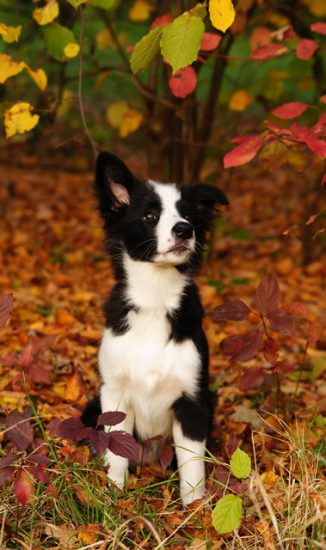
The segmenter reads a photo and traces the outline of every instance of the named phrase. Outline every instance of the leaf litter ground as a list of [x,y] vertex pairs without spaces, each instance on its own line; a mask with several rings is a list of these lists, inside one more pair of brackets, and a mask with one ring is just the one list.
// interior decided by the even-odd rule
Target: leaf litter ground
[[[319,480],[317,486],[303,485],[308,495],[306,525],[298,540],[321,540],[315,516],[325,518],[326,498],[321,469],[325,462],[325,431],[326,385],[324,363],[325,336],[321,329],[301,362],[306,337],[300,332],[282,339],[282,355],[297,368],[281,378],[281,399],[277,400],[275,384],[269,375],[259,379],[259,384],[240,383],[250,368],[252,377],[266,365],[261,354],[244,362],[233,362],[219,350],[219,343],[228,336],[257,328],[257,316],[250,314],[246,322],[215,322],[209,314],[228,300],[240,300],[253,307],[255,290],[265,275],[271,273],[277,277],[284,303],[299,303],[301,308],[309,308],[309,321],[322,323],[325,268],[318,253],[318,236],[308,244],[316,249],[316,259],[305,268],[301,266],[302,245],[297,233],[305,223],[305,206],[302,200],[302,190],[285,170],[268,175],[250,167],[220,183],[228,192],[232,209],[217,223],[210,258],[198,280],[207,315],[205,325],[211,349],[211,388],[218,393],[211,445],[212,457],[206,502],[194,503],[187,511],[180,507],[176,479],[157,464],[131,474],[127,493],[123,494],[108,491],[98,461],[90,468],[88,449],[68,441],[54,442],[56,454],[65,469],[58,473],[58,464],[52,468],[60,481],[50,483],[44,492],[39,482],[25,507],[18,506],[10,487],[5,490],[0,512],[2,524],[1,542],[4,548],[83,548],[96,543],[98,548],[279,548],[282,525],[285,533],[290,511],[285,512],[287,494],[282,484],[292,480],[297,488],[303,483],[302,462],[294,458],[302,450],[309,480]],[[98,387],[96,364],[97,351],[103,325],[102,304],[114,280],[104,252],[101,225],[92,194],[92,176],[37,169],[21,170],[2,165],[0,194],[1,222],[0,250],[1,256],[0,284],[2,293],[14,292],[14,308],[9,321],[1,331],[0,392],[1,412],[5,415],[22,410],[32,402],[44,427],[52,420],[77,416]],[[244,496],[246,514],[236,535],[218,536],[211,522],[211,509],[224,493]],[[253,457],[254,472],[249,482],[233,479],[226,465],[238,445]],[[283,548],[305,548],[296,538],[294,526],[287,542],[283,542]],[[93,490],[98,502],[90,505],[90,494]],[[2,437],[6,454],[12,444]],[[27,476],[21,468],[15,481]]]

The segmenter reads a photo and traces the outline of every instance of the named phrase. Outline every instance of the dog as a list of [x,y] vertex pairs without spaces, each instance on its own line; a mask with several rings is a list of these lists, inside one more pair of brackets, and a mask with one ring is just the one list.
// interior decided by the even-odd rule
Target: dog
[[[104,307],[105,328],[99,351],[98,363],[102,381],[100,392],[100,408],[93,403],[84,413],[82,418],[86,425],[96,425],[96,418],[100,412],[119,410],[126,413],[126,417],[116,428],[134,434],[139,441],[156,440],[156,450],[171,440],[174,444],[180,480],[180,496],[184,506],[203,497],[205,489],[205,465],[204,460],[210,420],[209,363],[208,344],[202,328],[203,310],[194,277],[198,273],[208,232],[214,219],[216,206],[229,204],[225,194],[218,188],[205,184],[186,186],[159,183],[151,180],[140,182],[119,158],[109,152],[102,152],[97,157],[95,187],[100,213],[104,221],[107,250],[111,259],[116,281]],[[128,473],[128,460],[107,450],[104,461],[109,465],[108,478],[122,489]]]

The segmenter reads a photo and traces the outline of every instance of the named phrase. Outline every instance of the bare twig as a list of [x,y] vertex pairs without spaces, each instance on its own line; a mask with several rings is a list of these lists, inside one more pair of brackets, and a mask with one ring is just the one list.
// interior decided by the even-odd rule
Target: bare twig
[[84,16],[83,9],[80,5],[79,9],[80,11],[80,37],[79,44],[80,48],[79,57],[79,67],[78,90],[78,96],[79,108],[82,122],[85,132],[87,135],[91,144],[95,158],[97,155],[97,147],[92,135],[90,131],[86,120],[83,101],[82,92],[83,67],[82,45],[83,41],[84,25]]

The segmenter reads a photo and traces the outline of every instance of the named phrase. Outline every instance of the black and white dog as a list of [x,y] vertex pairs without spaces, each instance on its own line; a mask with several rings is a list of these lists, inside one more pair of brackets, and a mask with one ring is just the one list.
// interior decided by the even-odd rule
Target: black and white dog
[[[106,326],[99,352],[99,368],[102,379],[100,398],[102,412],[118,410],[126,412],[126,419],[116,427],[135,435],[141,442],[160,435],[163,446],[170,440],[174,442],[180,478],[180,489],[183,506],[202,496],[205,488],[205,475],[204,456],[210,416],[210,399],[208,387],[208,346],[202,327],[203,310],[196,285],[193,278],[199,267],[206,235],[214,218],[215,205],[228,205],[227,198],[221,190],[206,184],[181,187],[174,184],[163,184],[149,180],[142,184],[118,157],[109,153],[100,153],[97,160],[95,187],[101,214],[104,220],[108,248],[117,281],[105,305]],[[107,451],[106,461],[109,465],[109,477],[118,487],[123,487],[128,470],[128,460]]]

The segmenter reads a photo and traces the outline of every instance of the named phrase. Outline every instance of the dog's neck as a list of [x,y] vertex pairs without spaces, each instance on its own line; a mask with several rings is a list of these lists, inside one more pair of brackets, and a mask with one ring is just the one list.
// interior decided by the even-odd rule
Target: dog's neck
[[145,262],[133,260],[126,252],[123,256],[123,262],[127,286],[126,291],[128,300],[136,307],[142,309],[162,309],[169,313],[171,313],[179,307],[182,295],[186,287],[190,281],[189,275],[182,273],[173,266],[159,265],[149,262]]

